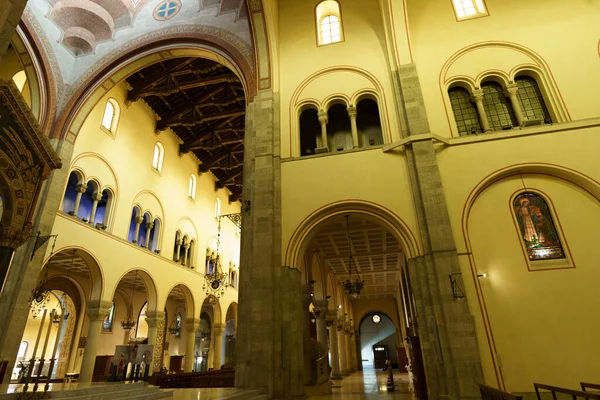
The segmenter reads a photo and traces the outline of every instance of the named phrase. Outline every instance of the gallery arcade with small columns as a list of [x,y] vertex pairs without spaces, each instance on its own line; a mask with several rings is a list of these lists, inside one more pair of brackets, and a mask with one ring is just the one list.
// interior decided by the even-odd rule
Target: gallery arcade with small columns
[[[595,151],[600,131],[599,6],[595,1],[439,0],[106,0],[84,1],[14,0],[0,11],[0,372],[1,392],[58,390],[61,386],[129,380],[149,381],[164,388],[234,387],[240,396],[286,399],[367,393],[366,376],[374,376],[378,395],[398,384],[409,398],[479,399],[485,389],[533,396],[535,382],[575,391],[600,373],[592,312],[600,305],[593,286],[600,274],[592,251],[600,217],[600,178]],[[152,394],[170,398],[171,391]]]

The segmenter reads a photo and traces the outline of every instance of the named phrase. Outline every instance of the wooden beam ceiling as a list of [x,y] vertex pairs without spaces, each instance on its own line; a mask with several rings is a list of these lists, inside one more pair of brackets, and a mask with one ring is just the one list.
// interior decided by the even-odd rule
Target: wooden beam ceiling
[[238,77],[227,68],[211,60],[195,58],[180,58],[160,62],[149,66],[128,77],[127,81],[131,88],[127,95],[128,102],[143,99],[159,118],[156,125],[157,132],[170,129],[181,139],[180,154],[193,152],[200,161],[199,173],[212,172],[217,179],[216,188],[226,187],[231,193],[230,201],[241,199],[243,174],[243,146],[245,123],[245,100],[243,87]]

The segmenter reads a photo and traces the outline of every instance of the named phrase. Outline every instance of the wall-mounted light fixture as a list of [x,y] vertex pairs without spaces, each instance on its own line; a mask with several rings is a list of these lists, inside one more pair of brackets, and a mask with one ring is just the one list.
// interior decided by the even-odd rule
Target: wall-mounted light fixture
[[488,274],[487,276],[487,273],[478,273],[477,276],[479,278],[487,278]]

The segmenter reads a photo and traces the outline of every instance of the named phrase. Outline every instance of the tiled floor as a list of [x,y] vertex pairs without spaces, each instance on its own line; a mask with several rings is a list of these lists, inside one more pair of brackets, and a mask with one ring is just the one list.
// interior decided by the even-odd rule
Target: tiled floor
[[[312,400],[334,400],[341,399],[345,400],[374,399],[384,398],[387,400],[413,400],[414,398],[411,385],[409,384],[408,375],[396,373],[394,374],[395,392],[389,393],[386,386],[387,378],[386,372],[376,371],[371,368],[363,371],[354,373],[340,381],[334,381],[334,386],[331,395],[308,397]],[[173,394],[173,400],[215,400],[221,398],[226,398],[237,389],[227,388],[220,389],[176,389]]]

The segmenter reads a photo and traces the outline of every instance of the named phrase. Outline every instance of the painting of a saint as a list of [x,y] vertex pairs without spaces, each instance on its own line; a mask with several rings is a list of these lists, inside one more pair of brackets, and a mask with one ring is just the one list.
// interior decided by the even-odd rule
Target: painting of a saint
[[546,201],[536,193],[526,192],[517,196],[513,203],[513,207],[520,231],[523,240],[530,260],[558,259],[565,258],[561,243]]

